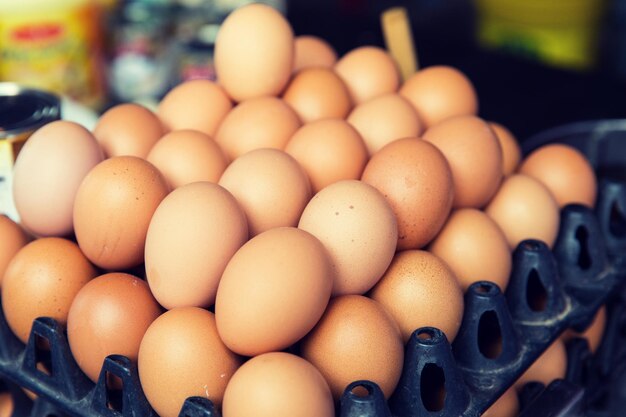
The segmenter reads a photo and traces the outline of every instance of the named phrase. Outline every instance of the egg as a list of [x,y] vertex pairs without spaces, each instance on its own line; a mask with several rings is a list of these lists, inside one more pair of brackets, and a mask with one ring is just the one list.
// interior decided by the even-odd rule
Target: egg
[[595,353],[600,345],[605,331],[607,319],[607,314],[606,307],[602,306],[595,315],[593,320],[583,332],[578,332],[572,329],[568,329],[561,335],[561,339],[565,343],[576,337],[584,338],[588,342],[591,353]]
[[108,355],[117,354],[125,356],[136,362],[141,341],[148,327],[161,313],[160,307],[151,294],[146,282],[132,275],[121,273],[108,273],[95,278],[81,288],[75,297],[70,308],[67,320],[67,335],[71,352],[79,367],[92,381],[97,382],[104,360]]
[[302,35],[296,37],[294,41],[295,55],[293,69],[296,72],[306,68],[314,68],[318,67],[325,68],[332,68],[337,60],[337,54],[331,45],[324,40],[318,37],[310,35]]
[[269,95],[278,95],[286,85],[292,72],[295,52],[293,31],[286,19],[275,9],[265,4],[254,3],[240,7],[228,15],[221,26],[215,42],[214,63],[218,81],[236,102]]
[[207,307],[213,305],[219,280],[229,260],[248,238],[248,232],[245,214],[231,194],[219,185],[206,182],[197,182],[180,187],[168,195],[159,205],[152,218],[147,232],[145,248],[145,264],[147,279],[151,291],[159,303],[167,309],[190,306]]
[[26,245],[29,241],[29,237],[22,227],[6,216],[4,215],[0,215],[0,236],[3,236],[0,240],[0,287],[7,267],[12,259],[20,249]]
[[284,149],[290,138],[301,125],[299,118],[293,109],[282,100],[274,97],[262,97],[242,102],[229,113],[220,126],[214,138],[229,159],[233,160],[249,151],[262,148]]
[[370,156],[387,144],[397,139],[408,137],[420,136],[423,131],[423,126],[411,104],[406,99],[395,93],[388,93],[363,102],[354,108],[346,120],[358,130],[366,145]]
[[218,127],[226,115],[233,108],[233,103],[222,87],[209,80],[198,79],[184,82],[180,84],[167,93],[160,102],[157,109],[157,114],[167,131],[188,129],[196,130],[211,136],[215,135]]
[[595,203],[597,191],[596,177],[593,168],[582,153],[569,145],[561,144],[548,144],[535,150],[523,160],[519,168],[518,172],[532,177],[540,181],[551,191],[560,207],[570,204],[576,203],[585,205],[592,208]]
[[427,326],[439,328],[451,343],[454,339],[461,324],[464,308],[463,292],[455,275],[445,262],[435,255],[423,250],[398,251],[391,264],[379,281],[369,294],[371,298],[382,304],[396,321],[401,329],[404,343],[408,341],[411,335],[416,329]]
[[493,122],[489,122],[489,125],[499,141],[502,152],[503,164],[503,174],[505,177],[514,173],[517,169],[522,157],[521,149],[519,144],[509,129],[498,123]]
[[367,150],[360,134],[348,123],[341,119],[325,119],[305,124],[295,132],[285,147],[285,152],[292,156],[298,162],[308,175],[312,188],[313,194],[325,187],[340,180],[359,179],[368,160]]
[[329,301],[333,283],[332,269],[326,250],[320,241],[307,232],[296,228],[282,227],[269,230],[251,239],[238,250],[228,263],[219,283],[215,306],[217,328],[222,341],[234,352],[248,356],[284,349],[299,340],[313,328],[322,315]]
[[398,93],[408,99],[413,105],[422,121],[426,127],[431,127],[447,119],[457,116],[465,116],[476,115],[478,110],[478,101],[476,92],[470,80],[461,72],[453,67],[445,66],[431,66],[418,71],[405,81]]
[[373,46],[362,46],[347,53],[338,60],[334,68],[336,72],[343,80],[348,88],[353,102],[357,104],[380,95],[397,91],[400,84],[400,76],[398,68],[390,54],[381,48]]
[[151,149],[164,134],[164,128],[159,118],[150,110],[140,105],[132,103],[125,103],[113,107],[106,111],[99,119],[92,132],[102,147],[106,157],[128,155],[145,158]]
[[14,410],[14,403],[13,398],[10,392],[2,392],[0,395],[0,417],[12,417]]
[[393,211],[381,193],[373,187],[363,182],[355,180],[346,180],[329,185],[314,196],[304,209],[298,227],[317,237],[324,245],[328,252],[334,273],[333,296],[348,294],[363,294],[376,284],[388,267],[395,252],[397,239],[397,224]]
[[283,95],[283,100],[292,107],[304,123],[326,118],[344,118],[349,112],[352,106],[348,90],[341,78],[331,69],[325,68],[308,68],[302,70],[295,75],[287,87]]
[[335,416],[334,403],[328,385],[318,370],[306,360],[294,355],[282,352],[271,352],[254,357],[241,366],[235,373],[229,383],[224,394],[223,415],[229,417],[331,417]]
[[324,315],[314,329],[304,339],[301,346],[302,357],[309,361],[320,371],[327,381],[336,400],[340,398],[347,386],[353,381],[365,379],[375,382],[381,389],[387,399],[394,390],[399,380],[403,365],[404,347],[398,326],[381,304],[369,298],[359,295],[346,295],[333,298],[329,304]]
[[541,240],[550,247],[554,244],[559,229],[560,213],[559,207],[551,193],[543,184],[531,177],[519,174],[515,174],[505,179],[498,191],[485,209],[486,213],[496,222],[506,237],[511,249],[515,249],[522,240],[529,239]]
[[161,417],[177,417],[186,398],[196,396],[207,398],[217,407],[221,405],[226,387],[231,378],[242,362],[242,358],[228,350],[219,337],[216,327],[214,314],[204,309],[192,307],[170,309],[151,323],[142,339],[138,354],[138,371],[142,389],[149,403]]
[[188,129],[171,131],[163,137],[151,150],[146,159],[158,169],[166,180],[170,188],[174,189],[186,184],[199,181],[217,182],[228,165],[228,161],[221,149],[211,137],[201,132]]
[[395,141],[387,145],[374,154],[366,166],[361,180],[373,186],[383,194],[392,208],[397,219],[398,227],[398,235],[397,250],[421,248],[430,242],[440,230],[447,218],[452,206],[454,195],[451,169],[443,154],[433,145],[417,138],[403,138]]
[[474,282],[483,280],[490,281],[498,285],[503,292],[506,288],[511,271],[512,263],[510,247],[503,232],[499,227],[488,215],[477,209],[459,209],[452,212],[449,218],[436,238],[430,244],[429,251],[441,258],[445,261],[455,274],[464,292]]
[[86,176],[77,191],[74,206],[74,222],[77,241],[81,249],[90,261],[102,268],[111,270],[131,268],[142,263],[146,236],[151,217],[159,204],[169,191],[167,184],[157,169],[147,161],[134,156],[121,156],[108,159],[95,166]]
[[15,162],[13,173],[13,192],[14,202],[22,224],[27,230],[39,236],[62,236],[71,235],[73,228],[72,210],[79,185],[90,170],[104,158],[99,145],[93,135],[81,125],[67,121],[54,121],[37,130],[24,145]]
[[74,242],[60,238],[50,237],[36,240],[21,248],[8,265],[2,283],[2,306],[7,323],[15,335],[24,343],[28,341],[33,321],[39,317],[50,317],[62,324],[66,324],[71,304],[79,290],[96,275],[96,271]]
[[556,339],[532,364],[518,379],[514,385],[519,392],[526,383],[534,381],[542,383],[546,386],[556,379],[564,379],[567,369],[567,355],[564,343],[560,339]]
[[311,196],[311,190],[308,178],[305,172],[296,160],[283,151],[272,149],[257,149],[241,156],[231,163],[220,179],[219,184],[233,194],[245,212],[248,223],[248,230],[251,237],[275,227],[286,226],[296,226],[301,215]]
[[446,120],[428,129],[423,135],[423,139],[432,143],[444,154],[450,165],[454,184],[454,208],[466,207],[481,208],[488,203],[499,187],[503,176],[502,159],[502,152],[498,140],[488,124],[481,119],[473,116],[461,116]]
[[482,415],[482,417],[514,417],[518,416],[519,408],[519,402],[517,393],[513,387],[511,387],[504,392]]

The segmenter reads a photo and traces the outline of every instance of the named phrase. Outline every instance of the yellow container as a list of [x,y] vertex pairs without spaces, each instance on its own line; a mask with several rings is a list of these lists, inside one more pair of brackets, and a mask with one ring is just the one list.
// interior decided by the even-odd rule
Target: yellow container
[[605,7],[605,0],[476,0],[478,15],[478,38],[480,43],[485,46],[498,48],[534,58],[553,65],[578,69],[587,69],[595,64],[597,52],[598,30]]

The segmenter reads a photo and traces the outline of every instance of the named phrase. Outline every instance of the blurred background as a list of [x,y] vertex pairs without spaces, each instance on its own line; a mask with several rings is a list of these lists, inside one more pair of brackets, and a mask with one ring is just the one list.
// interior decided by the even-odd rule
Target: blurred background
[[[475,85],[480,102],[480,117],[505,124],[520,139],[554,126],[573,121],[626,117],[626,0],[423,0],[401,1],[377,0],[265,0],[271,5],[285,13],[297,35],[317,35],[331,43],[340,55],[361,45],[384,45],[380,22],[380,13],[393,6],[404,6],[409,14],[420,67],[441,64],[452,65],[465,72]],[[212,62],[213,43],[221,22],[231,10],[250,1],[237,0],[38,0],[0,0],[0,81],[13,81],[58,92],[98,112],[122,101],[156,102],[174,85],[192,78],[215,78]]]

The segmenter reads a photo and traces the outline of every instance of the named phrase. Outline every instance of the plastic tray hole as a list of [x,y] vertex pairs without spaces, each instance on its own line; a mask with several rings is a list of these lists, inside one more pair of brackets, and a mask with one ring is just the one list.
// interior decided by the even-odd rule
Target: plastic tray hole
[[535,312],[540,312],[545,311],[547,304],[547,299],[548,297],[547,292],[540,279],[537,270],[533,268],[530,272],[528,277],[526,293],[527,303],[530,309]]
[[622,238],[626,237],[626,214],[620,208],[617,201],[614,201],[611,207],[610,217],[609,222],[609,228],[610,232],[613,236],[618,238]]
[[423,329],[425,330],[421,330],[417,335],[418,339],[423,340],[432,340],[435,336],[434,332],[431,330]]
[[499,357],[502,351],[502,338],[500,325],[496,313],[491,310],[483,313],[479,321],[478,334],[478,341],[479,349],[483,356],[489,359],[495,359]]
[[484,294],[488,294],[492,292],[493,292],[493,287],[490,285],[486,283],[480,283],[476,288],[477,293]]
[[52,375],[52,359],[49,340],[41,335],[35,333],[35,353],[36,367],[39,371],[48,376]]
[[106,393],[107,407],[112,410],[117,411],[121,413],[123,409],[123,383],[121,378],[107,371],[105,376],[106,380]]
[[436,412],[441,411],[444,407],[446,394],[445,385],[445,376],[442,368],[432,363],[430,363],[425,365],[422,371],[420,381],[420,391],[422,403],[426,409],[431,412]]
[[354,387],[353,387],[351,391],[351,393],[357,397],[361,398],[365,398],[371,396],[373,393],[371,387],[364,385],[358,385]]
[[583,270],[588,270],[592,264],[592,260],[590,254],[589,255],[588,242],[589,234],[587,230],[584,226],[579,226],[576,231],[575,236],[579,243],[578,266]]

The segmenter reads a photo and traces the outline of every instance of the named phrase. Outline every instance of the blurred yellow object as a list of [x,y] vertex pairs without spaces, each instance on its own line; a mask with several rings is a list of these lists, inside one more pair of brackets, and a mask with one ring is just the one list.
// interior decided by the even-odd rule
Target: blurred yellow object
[[22,0],[18,1],[0,0],[0,81],[13,81],[23,85],[47,90],[69,96],[86,105],[96,108],[102,104],[105,98],[100,12],[103,6],[95,0]]
[[580,69],[592,68],[596,60],[597,44],[600,24],[605,8],[606,0],[475,0],[478,13],[478,38],[482,45],[498,48],[537,59],[552,65]]
[[381,22],[386,46],[388,50],[399,66],[403,82],[417,71],[417,59],[409,20],[406,9],[401,7],[395,7],[385,11],[381,16]]

